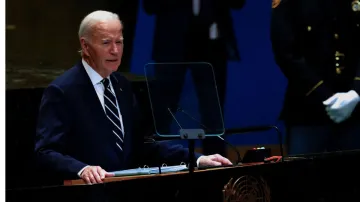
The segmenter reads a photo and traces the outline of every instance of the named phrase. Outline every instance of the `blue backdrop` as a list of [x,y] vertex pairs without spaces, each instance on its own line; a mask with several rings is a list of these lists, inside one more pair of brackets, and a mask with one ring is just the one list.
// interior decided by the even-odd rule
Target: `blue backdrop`
[[[277,120],[282,106],[284,93],[287,82],[285,78],[275,63],[273,57],[270,40],[270,24],[271,0],[262,0],[252,1],[248,0],[244,8],[238,11],[233,11],[233,24],[242,60],[239,62],[230,62],[228,65],[228,84],[226,102],[224,112],[225,128],[241,127],[268,124],[276,125],[284,132],[283,124]],[[144,75],[144,65],[151,61],[152,42],[154,30],[154,17],[146,14],[143,10],[141,1],[139,8],[133,51],[133,57],[131,63],[131,72],[142,75]],[[278,140],[275,131],[267,131],[269,132],[250,133],[242,135],[235,135],[227,138],[231,143],[239,145],[250,145],[277,144]]]

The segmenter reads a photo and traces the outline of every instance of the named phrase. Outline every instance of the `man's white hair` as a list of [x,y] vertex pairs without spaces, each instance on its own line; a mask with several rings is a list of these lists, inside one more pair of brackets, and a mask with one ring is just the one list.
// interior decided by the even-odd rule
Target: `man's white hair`
[[87,37],[91,30],[93,25],[97,24],[99,22],[104,22],[110,20],[119,20],[121,24],[121,22],[117,14],[107,11],[99,10],[97,11],[95,11],[87,15],[82,21],[79,28],[79,33],[78,31],[79,38],[83,37]]

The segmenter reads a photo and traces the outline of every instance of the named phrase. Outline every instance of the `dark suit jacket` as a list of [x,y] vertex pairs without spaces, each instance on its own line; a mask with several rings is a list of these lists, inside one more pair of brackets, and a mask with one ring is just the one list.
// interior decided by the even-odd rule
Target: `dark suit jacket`
[[[273,9],[271,24],[271,37],[274,54],[276,62],[288,79],[288,84],[283,111],[281,117],[287,121],[296,124],[317,124],[332,123],[328,116],[322,103],[324,101],[337,92],[346,92],[352,89],[356,90],[360,95],[360,40],[358,39],[360,35],[360,13],[352,11],[351,6],[351,0],[330,0],[326,1],[318,0],[283,0],[277,7]],[[353,118],[359,115],[358,108],[353,114]]]
[[[156,17],[155,33],[153,43],[153,52],[152,56],[154,60],[161,61],[165,60],[170,60],[178,62],[183,60],[183,53],[186,48],[186,35],[188,32],[190,20],[193,15],[192,4],[192,0],[143,0],[143,5],[145,12]],[[213,0],[214,15],[208,17],[217,23],[220,35],[220,39],[225,43],[224,46],[225,50],[217,50],[220,51],[226,51],[228,60],[239,60],[240,58],[234,33],[230,8],[239,9],[244,5],[245,0]]]
[[141,126],[137,125],[138,115],[137,105],[132,92],[130,84],[123,76],[116,72],[111,75],[111,81],[116,94],[123,118],[123,122],[125,131],[124,146],[124,159],[120,160],[116,153],[116,148],[110,125],[89,77],[86,72],[81,61],[54,81],[45,89],[40,107],[37,129],[37,137],[35,149],[38,162],[41,168],[63,179],[76,178],[79,171],[86,165],[98,165],[108,171],[112,171],[137,167],[149,162],[143,161],[143,159],[149,159],[155,165],[159,163],[167,163],[167,165],[179,164],[183,161],[187,162],[188,158],[188,150],[177,146],[170,146],[164,143],[149,144],[143,145],[143,138],[144,134],[137,134],[135,128],[140,128]]

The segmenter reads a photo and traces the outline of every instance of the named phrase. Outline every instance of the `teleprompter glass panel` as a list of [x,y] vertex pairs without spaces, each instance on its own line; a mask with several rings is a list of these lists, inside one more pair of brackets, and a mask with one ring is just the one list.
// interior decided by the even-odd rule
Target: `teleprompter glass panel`
[[152,110],[153,118],[156,134],[160,136],[179,136],[180,129],[203,129],[206,136],[214,136],[223,135],[224,131],[224,126],[222,110],[220,105],[214,73],[212,66],[208,63],[197,62],[197,63],[147,63],[144,68],[147,82],[150,104]]

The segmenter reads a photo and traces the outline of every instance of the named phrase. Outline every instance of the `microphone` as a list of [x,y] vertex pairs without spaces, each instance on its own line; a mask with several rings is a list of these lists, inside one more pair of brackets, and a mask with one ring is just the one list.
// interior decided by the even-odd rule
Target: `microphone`
[[[220,136],[216,136],[220,139],[231,148],[236,152],[237,156],[237,160],[235,165],[239,165],[237,164],[241,163],[241,157],[240,153],[237,148],[233,145],[231,144],[223,138]],[[180,107],[178,107],[177,110],[178,111],[183,113],[190,118],[199,124],[207,130],[207,131],[211,131],[210,129],[203,124],[198,120],[192,116],[190,114]]]
[[[195,167],[195,144],[194,139],[189,139],[189,172],[191,175],[194,171]],[[174,115],[169,107],[167,108],[172,117],[176,122],[179,127],[181,128],[179,129],[183,129],[178,121]]]
[[180,124],[177,120],[173,113],[171,112],[170,108],[167,108],[172,117],[176,122],[180,129],[182,129],[182,128]]

